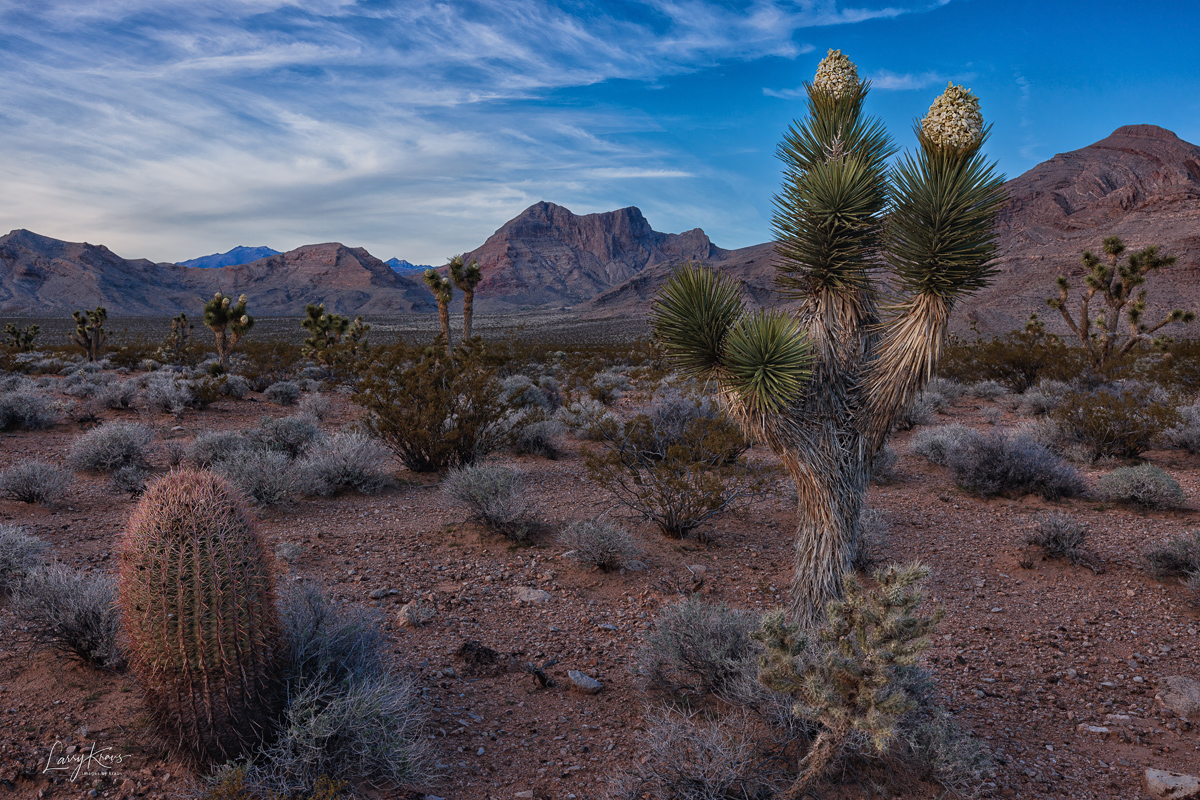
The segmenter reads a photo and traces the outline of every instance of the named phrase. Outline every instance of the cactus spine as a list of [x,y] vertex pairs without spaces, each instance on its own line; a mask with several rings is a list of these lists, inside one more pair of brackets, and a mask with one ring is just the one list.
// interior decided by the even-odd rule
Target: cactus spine
[[247,299],[245,294],[240,296],[236,304],[227,296],[218,291],[204,306],[203,315],[204,324],[210,328],[215,334],[218,355],[222,369],[228,368],[228,359],[240,338],[250,331],[254,323],[254,318],[247,313],[246,307]]
[[282,708],[281,677],[284,649],[272,574],[243,497],[225,479],[205,471],[177,470],[161,478],[147,490],[131,517],[121,545],[119,595],[130,668],[142,685],[155,727],[176,753],[200,765],[224,762],[249,753],[252,747],[267,738]]
[[105,340],[105,333],[102,327],[107,317],[107,310],[103,307],[98,307],[93,311],[77,311],[72,314],[77,326],[75,333],[71,335],[72,342],[85,350],[89,361],[95,361]]

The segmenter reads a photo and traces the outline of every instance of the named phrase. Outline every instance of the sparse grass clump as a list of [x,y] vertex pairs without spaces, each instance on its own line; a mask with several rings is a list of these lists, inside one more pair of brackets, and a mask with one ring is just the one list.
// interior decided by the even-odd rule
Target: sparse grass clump
[[604,522],[589,520],[579,520],[565,527],[558,537],[558,543],[567,548],[569,557],[582,564],[598,568],[606,572],[623,568],[638,557],[639,550],[632,536],[625,530]]
[[468,508],[471,519],[508,538],[517,541],[525,540],[531,532],[531,522],[527,515],[527,505],[524,493],[524,480],[521,474],[507,467],[484,465],[471,465],[456,469],[447,475],[443,484],[444,494]]
[[88,575],[60,564],[31,569],[17,585],[13,595],[12,610],[25,624],[27,633],[36,641],[50,645],[76,656],[92,666],[109,669],[121,668],[125,660],[118,641],[120,614],[115,603],[116,595],[115,581],[108,575]]
[[111,473],[128,466],[145,468],[148,464],[147,449],[155,434],[151,428],[137,423],[115,421],[104,424],[78,437],[71,445],[68,455],[68,464],[76,471]]
[[308,484],[307,491],[326,497],[344,489],[352,489],[363,494],[376,494],[384,490],[393,480],[385,467],[391,454],[376,441],[362,434],[342,432],[327,438],[310,450],[300,463],[300,468],[305,474]]
[[738,691],[746,675],[752,672],[761,648],[750,636],[758,627],[758,620],[752,613],[731,608],[723,603],[711,604],[693,596],[661,610],[652,631],[647,635],[640,657],[640,670],[651,686],[679,693],[720,695]]
[[946,455],[946,463],[953,472],[957,485],[980,496],[1037,494],[1048,500],[1074,496],[1082,493],[1086,486],[1076,469],[1044,445],[1023,434],[997,430],[986,435],[971,430]]
[[1178,482],[1159,467],[1149,464],[1144,464],[1133,467],[1124,467],[1116,469],[1097,480],[1097,493],[1104,501],[1130,503],[1150,509],[1180,508],[1184,503],[1184,493]]
[[65,495],[73,481],[71,473],[56,466],[42,461],[26,461],[17,464],[0,473],[0,494],[17,501],[55,506]]
[[30,570],[44,563],[45,554],[49,547],[47,542],[37,537],[29,535],[22,527],[7,523],[0,523],[0,594],[10,592]]
[[1087,530],[1071,516],[1064,514],[1049,514],[1038,521],[1035,530],[1026,535],[1026,543],[1041,548],[1048,558],[1064,558],[1074,565],[1080,564],[1082,560],[1082,549],[1088,537]]

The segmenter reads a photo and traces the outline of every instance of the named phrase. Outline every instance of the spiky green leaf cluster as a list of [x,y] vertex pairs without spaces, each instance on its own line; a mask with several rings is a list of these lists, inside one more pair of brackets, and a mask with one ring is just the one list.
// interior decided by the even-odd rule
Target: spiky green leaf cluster
[[227,327],[238,338],[244,336],[254,326],[254,318],[247,313],[247,297],[243,293],[235,303],[231,297],[218,292],[205,304],[203,314],[204,324],[215,331]]
[[676,270],[657,298],[652,313],[652,323],[655,335],[679,369],[689,375],[704,379],[714,379],[725,389],[737,395],[752,413],[776,412],[799,397],[810,375],[811,352],[799,328],[787,313],[766,311],[746,314],[738,285],[710,268],[686,264]]
[[89,361],[95,361],[106,337],[103,325],[107,317],[106,307],[98,307],[93,311],[73,311],[73,318],[76,324],[76,329],[71,338],[73,343],[84,349]]

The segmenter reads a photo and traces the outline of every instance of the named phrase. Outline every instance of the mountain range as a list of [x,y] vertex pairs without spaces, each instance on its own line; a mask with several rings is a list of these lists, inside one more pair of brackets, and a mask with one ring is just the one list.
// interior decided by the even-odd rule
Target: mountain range
[[176,263],[181,266],[188,267],[211,268],[240,265],[273,255],[277,255],[281,252],[265,246],[254,247],[238,246],[226,252],[209,255]]
[[[1169,307],[1200,308],[1200,148],[1155,125],[1130,125],[1090,146],[1055,156],[1005,184],[1009,198],[998,219],[997,273],[992,285],[962,303],[954,318],[958,330],[974,322],[983,332],[1018,328],[1033,310],[1054,326],[1063,325],[1045,313],[1044,298],[1054,292],[1055,275],[1081,276],[1080,252],[1099,249],[1105,236],[1120,235],[1131,249],[1156,243],[1179,263],[1148,283],[1151,312]],[[395,258],[383,263],[365,250],[334,243],[308,245],[235,264],[256,249],[244,248],[179,264],[122,259],[102,245],[65,242],[18,229],[0,238],[0,314],[40,316],[104,304],[113,316],[164,315],[197,309],[214,291],[251,295],[251,308],[265,316],[298,316],[307,302],[324,302],[329,310],[345,314],[385,315],[429,312],[435,308],[418,272],[426,268]],[[709,263],[740,281],[750,306],[773,304],[774,246],[769,242],[733,250],[717,247],[700,228],[677,234],[655,232],[637,207],[581,216],[553,203],[539,201],[508,222],[464,258],[478,261],[484,274],[475,299],[480,311],[503,312],[570,309],[588,317],[645,315],[656,292],[677,265],[689,260]]]

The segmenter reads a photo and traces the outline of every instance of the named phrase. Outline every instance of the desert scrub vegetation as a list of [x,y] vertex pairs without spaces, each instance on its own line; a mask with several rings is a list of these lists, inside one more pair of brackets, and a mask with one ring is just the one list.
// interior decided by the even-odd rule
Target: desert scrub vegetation
[[955,445],[947,451],[946,462],[959,486],[980,496],[1036,494],[1049,501],[1081,494],[1085,491],[1084,481],[1076,469],[1048,447],[1025,433],[998,429],[985,434],[969,429]]
[[515,429],[511,445],[512,452],[517,455],[533,455],[556,461],[562,454],[563,450],[562,444],[566,427],[559,419],[539,417],[537,412],[531,414],[517,412],[510,420]]
[[43,564],[49,546],[47,542],[29,534],[22,527],[7,523],[0,523],[0,595],[11,592],[30,570]]
[[69,472],[49,463],[41,461],[24,461],[0,472],[0,494],[11,499],[26,503],[34,503],[51,506],[56,505],[62,500],[74,479]]
[[299,468],[307,481],[305,492],[326,496],[332,495],[341,490],[350,489],[367,495],[380,493],[392,483],[392,476],[383,468],[391,454],[378,442],[360,433],[340,432],[322,440],[300,461]]
[[272,384],[265,389],[263,393],[264,397],[267,401],[280,406],[293,406],[299,401],[301,394],[300,387],[293,381],[281,381]]
[[959,449],[964,441],[971,434],[972,429],[958,422],[924,429],[917,432],[910,441],[910,450],[934,465],[945,466],[950,454]]
[[1079,565],[1084,559],[1083,549],[1088,537],[1087,530],[1076,520],[1068,514],[1052,513],[1039,519],[1034,529],[1025,536],[1025,543],[1041,549],[1047,558],[1064,558],[1074,565]]
[[759,627],[758,618],[749,612],[731,608],[723,603],[711,604],[694,595],[661,610],[639,654],[639,671],[651,687],[668,690],[673,693],[722,695],[740,692],[746,675],[753,673],[761,647],[751,636]]
[[268,450],[253,449],[244,451],[240,456],[214,463],[211,470],[227,479],[257,505],[291,507],[308,486],[296,462],[288,457],[285,453]]
[[1182,420],[1169,394],[1157,385],[1129,381],[1118,384],[1102,385],[1090,390],[1067,392],[1052,414],[1066,440],[1078,446],[1089,460],[1094,461],[1102,457],[1135,458],[1150,448],[1161,435],[1178,425]]
[[471,519],[492,531],[514,541],[523,541],[531,534],[533,523],[529,516],[524,487],[524,477],[511,468],[484,464],[472,464],[455,469],[448,473],[442,483],[445,495],[466,508]]
[[1161,580],[1171,577],[1183,577],[1200,572],[1200,531],[1187,534],[1180,534],[1147,548],[1143,554],[1143,560],[1151,574],[1157,579]]
[[504,423],[513,409],[503,398],[497,368],[490,366],[486,347],[476,342],[462,344],[450,357],[437,348],[410,348],[401,344],[373,351],[371,360],[361,368],[352,400],[366,410],[362,423],[364,430],[391,450],[406,468],[414,472],[436,472],[469,465],[509,443],[515,430]]
[[1142,464],[1137,466],[1116,468],[1096,481],[1096,493],[1102,499],[1108,502],[1128,503],[1155,510],[1183,507],[1184,503],[1184,493],[1178,482],[1158,466],[1150,464]]
[[61,421],[62,416],[58,408],[49,398],[29,389],[20,389],[0,393],[0,430],[24,429],[34,431],[48,429]]
[[11,608],[23,624],[23,633],[35,642],[46,644],[71,655],[94,667],[105,669],[121,669],[125,660],[119,641],[120,613],[116,604],[115,581],[108,575],[84,573],[61,564],[53,564],[30,569],[17,584],[12,597]]
[[641,551],[632,535],[623,529],[606,522],[593,520],[579,520],[566,526],[558,535],[558,543],[567,549],[565,555],[578,563],[608,572],[625,568],[639,557]]
[[263,416],[258,427],[245,433],[249,440],[257,447],[267,451],[281,454],[290,460],[295,460],[305,455],[322,440],[322,435],[315,421],[305,416],[295,416],[274,418]]
[[867,573],[884,560],[883,551],[890,529],[885,513],[879,509],[864,507],[859,517],[855,551],[850,560],[853,571],[861,573]]
[[584,461],[589,479],[612,494],[616,501],[640,514],[669,538],[683,538],[742,499],[766,489],[769,469],[748,463],[743,455],[749,445],[739,429],[723,415],[705,416],[691,411],[680,413],[677,407],[653,405],[649,412],[640,413],[625,421],[610,417],[592,432],[604,447],[601,451],[584,450]]
[[153,429],[141,424],[121,421],[112,421],[103,424],[76,438],[70,446],[67,459],[70,467],[76,471],[110,473],[128,466],[145,468],[148,464],[148,449],[155,436]]

